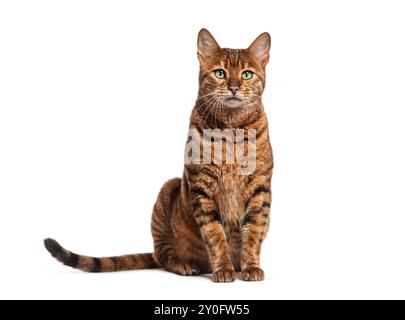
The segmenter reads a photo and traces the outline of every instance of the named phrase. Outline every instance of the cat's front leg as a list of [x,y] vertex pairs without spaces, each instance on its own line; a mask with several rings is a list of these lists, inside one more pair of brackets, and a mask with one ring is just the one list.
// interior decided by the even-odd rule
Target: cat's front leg
[[242,236],[241,268],[242,270],[242,279],[248,281],[259,281],[264,280],[264,273],[260,266],[260,254],[262,242],[268,231],[270,218],[269,215],[271,200],[270,186],[260,185],[253,192],[251,198],[247,207],[247,211],[243,221]]
[[202,237],[206,245],[210,258],[213,275],[213,280],[216,282],[230,282],[234,281],[236,277],[234,267],[230,256],[230,252],[223,227],[221,221],[221,217],[218,212],[216,204],[209,195],[208,192],[200,188],[191,189],[191,201],[194,217],[200,229]]

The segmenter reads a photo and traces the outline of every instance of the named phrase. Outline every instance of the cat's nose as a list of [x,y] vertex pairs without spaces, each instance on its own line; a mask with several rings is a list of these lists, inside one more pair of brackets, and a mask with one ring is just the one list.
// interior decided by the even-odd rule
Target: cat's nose
[[239,80],[235,79],[230,79],[227,84],[229,91],[231,91],[233,95],[236,95],[240,88],[241,83],[240,82]]
[[237,86],[229,86],[229,88],[228,88],[232,93],[233,95],[237,95],[235,94],[239,91],[239,87]]

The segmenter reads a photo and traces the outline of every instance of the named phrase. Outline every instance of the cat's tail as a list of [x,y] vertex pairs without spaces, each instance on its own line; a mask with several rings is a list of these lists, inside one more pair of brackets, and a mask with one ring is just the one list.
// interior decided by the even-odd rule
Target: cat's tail
[[63,248],[59,243],[52,239],[45,239],[44,242],[46,249],[50,252],[52,256],[65,265],[87,272],[106,272],[121,271],[145,269],[160,268],[159,264],[154,259],[152,253],[136,254],[111,257],[104,257],[100,258],[78,255]]

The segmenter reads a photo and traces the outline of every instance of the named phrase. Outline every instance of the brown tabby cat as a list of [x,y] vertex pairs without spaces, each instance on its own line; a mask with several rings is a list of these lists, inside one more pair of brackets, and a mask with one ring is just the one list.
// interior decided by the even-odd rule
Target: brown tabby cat
[[[265,279],[259,261],[261,246],[269,227],[269,213],[271,201],[271,192],[270,188],[273,165],[273,160],[268,131],[268,125],[261,98],[265,85],[265,67],[269,59],[270,37],[269,33],[263,33],[246,49],[230,49],[220,48],[214,38],[206,29],[201,29],[198,38],[198,57],[200,64],[200,80],[199,96],[191,115],[190,128],[195,130],[203,142],[205,138],[203,130],[216,128],[230,130],[234,132],[238,129],[256,129],[255,170],[250,174],[239,174],[240,165],[233,163],[186,163],[182,179],[175,178],[165,183],[160,192],[153,210],[152,223],[152,231],[154,242],[154,253],[137,254],[114,257],[96,258],[75,254],[62,248],[55,240],[45,239],[45,246],[56,259],[68,266],[89,272],[106,272],[164,267],[168,270],[181,275],[193,275],[201,273],[213,273],[214,282],[230,282],[235,280],[235,271],[241,271],[243,280],[256,281]],[[233,143],[246,145],[250,139],[244,135],[242,140]],[[209,142],[216,140],[209,137]]]

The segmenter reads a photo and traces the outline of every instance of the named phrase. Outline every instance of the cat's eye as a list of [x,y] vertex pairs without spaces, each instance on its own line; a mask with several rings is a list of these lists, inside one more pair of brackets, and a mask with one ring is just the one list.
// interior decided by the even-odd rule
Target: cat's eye
[[243,72],[242,75],[242,79],[247,80],[251,79],[253,76],[253,72],[249,70],[247,70]]
[[222,69],[218,69],[214,71],[215,76],[219,79],[224,79],[225,77],[225,71]]

